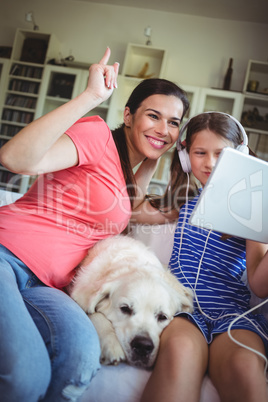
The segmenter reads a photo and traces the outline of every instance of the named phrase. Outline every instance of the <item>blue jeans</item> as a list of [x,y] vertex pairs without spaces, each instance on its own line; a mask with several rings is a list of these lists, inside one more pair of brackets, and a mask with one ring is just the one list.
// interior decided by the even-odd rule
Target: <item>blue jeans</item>
[[98,337],[93,325],[82,309],[67,295],[62,291],[45,286],[17,257],[0,244],[0,396],[1,402],[31,402],[44,401],[49,402],[78,401],[99,368],[100,347]]

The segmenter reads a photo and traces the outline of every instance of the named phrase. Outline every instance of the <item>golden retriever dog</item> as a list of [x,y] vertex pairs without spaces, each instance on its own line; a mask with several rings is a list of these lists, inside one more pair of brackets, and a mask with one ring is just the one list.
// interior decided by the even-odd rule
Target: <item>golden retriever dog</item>
[[78,268],[75,278],[69,289],[70,296],[81,306],[91,319],[98,333],[101,346],[101,363],[106,364],[117,364],[121,361],[125,361],[132,365],[145,368],[149,368],[153,366],[158,351],[160,336],[163,330],[171,321],[176,313],[180,311],[192,311],[193,305],[193,298],[191,290],[183,286],[170,271],[164,268],[154,253],[147,248],[143,243],[127,236],[119,235],[98,242],[89,252],[88,256],[84,259]]

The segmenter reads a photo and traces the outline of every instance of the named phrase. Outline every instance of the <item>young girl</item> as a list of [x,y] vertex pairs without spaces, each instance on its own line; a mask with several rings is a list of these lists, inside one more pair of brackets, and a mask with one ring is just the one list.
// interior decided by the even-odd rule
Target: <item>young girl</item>
[[[188,220],[199,197],[196,180],[204,187],[223,148],[227,146],[237,148],[243,141],[241,129],[235,120],[229,115],[213,112],[199,114],[188,122],[185,142],[178,141],[178,148],[183,166],[176,150],[172,163],[170,184],[163,198],[149,198],[150,205],[146,202],[135,211],[137,221],[147,221],[146,216],[150,213],[150,223],[161,222],[174,217],[175,211],[179,209],[179,217],[174,239],[174,244],[169,266],[183,284],[193,289],[195,296],[195,308],[193,314],[178,314],[163,333],[157,362],[142,397],[142,402],[159,401],[190,402],[199,401],[203,378],[207,371],[218,392],[222,401],[267,402],[266,381],[264,371],[268,342],[268,326],[264,316],[249,314],[235,321],[231,327],[231,336],[240,343],[236,343],[228,336],[228,329],[233,320],[249,309],[250,293],[243,281],[243,275],[247,266],[249,285],[251,281],[251,275],[260,259],[266,252],[267,246],[262,244],[191,226]],[[241,344],[253,349],[258,353],[245,348]],[[158,209],[153,214],[153,207]],[[191,178],[188,172],[191,168]]]
[[[108,98],[116,87],[118,64],[107,65],[111,49],[107,49],[99,64],[90,66],[88,88],[74,99],[30,124],[21,131],[0,150],[1,163],[13,172],[40,176],[28,192],[14,204],[2,207],[0,211],[0,386],[1,402],[35,402],[39,400],[51,402],[74,401],[78,400],[99,368],[100,349],[97,334],[92,324],[84,312],[63,290],[72,280],[77,265],[97,241],[121,232],[127,225],[131,214],[131,208],[143,193],[144,188],[156,165],[158,158],[174,144],[179,134],[179,125],[188,107],[188,102],[183,91],[176,85],[168,81],[159,79],[145,80],[135,89],[130,97],[124,112],[124,124],[112,134],[103,120],[98,117],[80,118]],[[143,174],[138,171],[135,178],[131,170],[142,161]],[[136,190],[136,178],[140,187],[140,195]]]

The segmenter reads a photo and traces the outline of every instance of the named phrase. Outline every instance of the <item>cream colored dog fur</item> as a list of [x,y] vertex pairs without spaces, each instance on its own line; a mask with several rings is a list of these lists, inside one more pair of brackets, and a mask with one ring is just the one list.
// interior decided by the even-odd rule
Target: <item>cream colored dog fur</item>
[[153,365],[158,351],[160,336],[163,330],[172,320],[177,311],[192,311],[192,294],[191,290],[181,285],[173,274],[164,268],[156,256],[141,242],[129,237],[120,235],[98,242],[90,251],[87,257],[83,260],[76,276],[69,290],[70,295],[84,310],[89,316],[97,330],[100,339],[101,349],[101,363],[106,364],[116,364],[123,360],[132,365],[148,368]]

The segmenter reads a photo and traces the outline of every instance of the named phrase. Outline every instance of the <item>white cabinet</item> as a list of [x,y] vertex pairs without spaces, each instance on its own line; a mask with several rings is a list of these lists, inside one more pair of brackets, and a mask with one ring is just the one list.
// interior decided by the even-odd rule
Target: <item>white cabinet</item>
[[241,122],[245,128],[249,138],[249,147],[261,158],[268,161],[268,62],[249,60],[243,89],[244,95],[241,116]]
[[78,95],[80,86],[81,72],[79,69],[60,66],[50,65],[46,65],[44,70],[44,74],[41,86],[40,94],[40,98],[38,104],[38,113],[40,116],[45,114],[53,110],[59,106],[65,103],[77,95]]
[[[50,65],[46,65],[40,91],[40,97],[37,108],[39,115],[44,115],[78,95],[86,88],[89,74],[88,70],[89,66],[85,68]],[[95,115],[97,114],[105,120],[106,120],[109,102],[109,100],[103,103],[86,115]]]
[[226,113],[232,115],[238,119],[240,118],[241,112],[241,103],[243,98],[242,94],[238,92],[209,88],[201,88],[195,114],[211,111],[217,111]]
[[[39,116],[37,112],[37,107],[45,63],[52,58],[57,57],[59,50],[59,43],[53,34],[42,33],[35,31],[17,29],[12,50],[11,58],[8,62],[8,71],[2,70],[3,86],[1,81],[1,92],[0,105],[1,109],[0,132],[1,146],[26,125]],[[16,175],[8,171],[2,166],[0,166],[0,187],[14,191],[23,192],[27,190],[30,178],[27,176]]]

